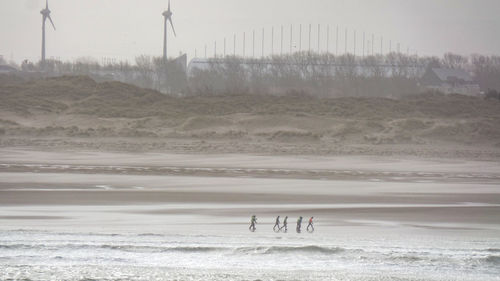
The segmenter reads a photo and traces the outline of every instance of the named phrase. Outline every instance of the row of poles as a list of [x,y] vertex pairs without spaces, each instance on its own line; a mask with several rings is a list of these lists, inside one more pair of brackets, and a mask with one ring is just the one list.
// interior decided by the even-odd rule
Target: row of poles
[[[305,51],[321,53],[321,25],[317,24],[317,48],[313,50],[312,39],[312,24],[308,25],[308,46],[302,46],[302,25],[299,25],[299,37],[298,42],[293,42],[293,25],[290,25],[289,32],[289,53],[300,52]],[[370,41],[370,34],[362,33],[362,56],[371,56],[379,54],[384,55],[384,39],[382,35],[377,39],[373,33]],[[243,32],[241,37],[242,43],[241,53],[237,53],[237,35],[234,33],[232,43],[233,43],[232,50],[227,49],[227,41],[225,37],[223,40],[222,54],[217,52],[217,41],[214,41],[213,48],[213,56],[217,59],[221,54],[224,58],[228,55],[240,55],[247,57],[246,49],[247,45],[246,39],[246,32]],[[339,55],[339,48],[341,48],[339,40],[340,33],[339,26],[336,27],[335,34],[335,49],[330,51],[330,26],[327,24],[325,33],[326,37],[326,45],[324,50],[327,54],[333,51],[335,55]],[[271,27],[270,37],[271,35],[270,55],[284,55],[284,41],[285,31],[284,26],[281,26],[279,52],[275,51],[274,27]],[[348,45],[349,40],[348,29],[345,27],[344,38],[344,54],[358,55],[356,42],[357,38],[356,30],[353,30],[352,45],[350,49]],[[251,57],[256,57],[256,32],[254,29],[251,34]],[[260,53],[261,57],[265,57],[265,28],[262,28],[261,34],[261,49]],[[401,53],[401,44],[397,42],[393,51],[392,40],[389,40],[388,53],[394,52]],[[208,44],[204,45],[204,57],[208,58]],[[411,55],[409,46],[407,49],[407,55]],[[195,57],[198,57],[198,50],[195,48]],[[379,42],[381,47],[376,46]]]

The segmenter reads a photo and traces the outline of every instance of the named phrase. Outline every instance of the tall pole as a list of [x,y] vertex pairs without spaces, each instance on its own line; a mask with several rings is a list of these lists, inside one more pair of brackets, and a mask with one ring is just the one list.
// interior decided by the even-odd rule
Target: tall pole
[[224,41],[223,52],[224,57],[226,57],[226,37],[224,37]]
[[299,27],[299,52],[303,51],[302,50],[302,24],[300,24]]
[[317,37],[318,41],[318,43],[317,50],[319,55],[320,51],[320,24],[318,24],[318,33],[317,35],[318,39]]
[[252,47],[252,57],[255,58],[255,30],[253,30],[253,34]]
[[233,41],[233,56],[236,56],[236,34],[234,34]]
[[262,28],[262,58],[264,58],[264,42],[265,36],[264,38],[265,32],[264,28]]
[[392,53],[392,40],[390,40],[389,45],[389,53]]
[[347,48],[347,42],[348,34],[348,30],[346,27],[345,32],[345,53],[346,55],[348,51]]
[[309,50],[308,50],[310,53],[311,49],[311,31],[312,27],[310,23],[309,26],[309,42],[308,46],[309,44]]
[[43,16],[42,25],[42,45],[41,62],[44,63],[45,63],[45,22],[46,18],[47,17]]
[[245,57],[245,53],[246,41],[246,34],[247,33],[243,32],[243,57]]
[[327,25],[327,37],[326,42],[327,40],[326,45],[326,52],[329,53],[329,38],[330,32],[329,25]]
[[292,54],[292,50],[293,38],[293,26],[291,23],[290,28],[290,54]]
[[283,25],[281,25],[281,39],[280,52],[281,57],[283,54]]
[[372,48],[371,53],[372,57],[374,55],[374,51],[375,39],[374,34],[372,34],[371,46]]
[[[166,60],[167,60],[167,19],[168,18],[164,17],[164,38],[163,59]],[[44,19],[43,26],[43,48],[43,57],[42,59],[44,62],[45,58],[45,21]]]
[[383,55],[383,36],[381,36],[381,40],[380,44],[381,42],[380,49],[380,55]]
[[365,32],[363,32],[363,38],[362,51],[363,55],[362,55],[364,59],[365,55]]
[[353,46],[354,44],[353,49],[353,54],[355,58],[356,56],[356,30],[354,30],[354,37]]
[[214,58],[217,58],[217,41],[215,41],[214,44]]
[[271,29],[271,55],[274,55],[274,26],[272,26]]
[[338,47],[339,31],[339,27],[337,24],[336,31],[336,57],[338,54]]
[[205,60],[207,57],[207,46],[205,43]]

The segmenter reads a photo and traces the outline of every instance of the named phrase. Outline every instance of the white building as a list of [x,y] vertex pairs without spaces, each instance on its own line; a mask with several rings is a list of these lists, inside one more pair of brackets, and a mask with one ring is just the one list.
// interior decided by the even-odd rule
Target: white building
[[471,75],[464,70],[460,69],[434,68],[429,68],[426,72],[421,79],[421,85],[425,88],[429,90],[434,90],[449,94],[453,93],[467,95],[480,95],[480,87],[478,83],[474,81]]
[[8,65],[0,65],[0,74],[13,73],[19,71],[16,68]]

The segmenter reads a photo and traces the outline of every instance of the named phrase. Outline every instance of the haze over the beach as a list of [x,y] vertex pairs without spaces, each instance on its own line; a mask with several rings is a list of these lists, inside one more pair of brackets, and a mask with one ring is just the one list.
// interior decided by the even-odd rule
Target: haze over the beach
[[311,280],[500,281],[500,9],[500,0],[65,0],[0,0],[0,280],[115,280],[138,281],[161,280]]
[[[386,50],[391,39],[393,48],[399,43],[404,53],[409,47],[412,54],[440,56],[444,53],[451,52],[467,55],[474,53],[487,54],[498,54],[500,49],[500,38],[497,33],[500,28],[500,1],[494,0],[463,1],[449,0],[430,0],[414,1],[384,0],[370,1],[324,0],[302,1],[294,0],[254,1],[232,0],[192,0],[186,1],[172,0],[173,22],[178,36],[169,42],[169,55],[173,56],[182,52],[192,59],[196,48],[199,56],[203,55],[205,43],[209,53],[213,55],[214,41],[218,42],[220,53],[225,36],[231,51],[233,46],[232,37],[237,33],[237,48],[241,49],[241,36],[246,31],[247,52],[251,51],[252,30],[256,31],[256,44],[260,44],[261,30],[265,26],[268,38],[272,25],[275,30],[275,52],[279,47],[279,33],[282,24],[285,30],[285,50],[289,48],[289,28],[293,23],[295,42],[298,37],[298,26],[302,23],[303,35],[303,46],[307,44],[307,31],[309,23],[313,25],[312,40],[316,46],[316,29],[318,24],[322,25],[322,32],[326,32],[326,24],[330,25],[330,47],[335,45],[335,27],[340,26],[339,45],[344,46],[344,30],[348,29],[348,43],[351,50],[354,30],[357,30],[358,48],[361,48],[362,33],[366,32],[367,40],[374,34],[376,39],[376,52],[380,48],[379,37],[383,36]],[[159,56],[162,52],[163,20],[161,13],[167,8],[167,0],[140,1],[136,0],[109,0],[105,1],[87,0],[50,0],[49,4],[57,31],[47,30],[47,57],[71,60],[82,57],[126,59],[130,61],[142,54]],[[41,16],[39,12],[44,6],[45,0],[0,0],[0,34],[1,38],[0,55],[18,62],[24,59],[35,61],[40,60],[41,27]],[[172,39],[171,29],[168,34]]]

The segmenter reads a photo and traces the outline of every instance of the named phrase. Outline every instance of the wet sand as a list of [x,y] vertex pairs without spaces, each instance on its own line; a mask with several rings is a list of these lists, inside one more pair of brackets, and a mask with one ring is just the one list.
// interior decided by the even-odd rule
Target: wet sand
[[[92,206],[107,206],[124,216],[144,215],[146,220],[154,216],[176,215],[205,216],[215,223],[224,217],[224,221],[237,224],[253,213],[271,222],[276,214],[316,216],[323,225],[372,225],[378,222],[391,222],[415,227],[500,230],[500,164],[493,162],[454,160],[430,160],[375,157],[312,157],[236,155],[126,154],[90,152],[47,152],[7,149],[2,149],[0,168],[0,207],[3,211],[0,220],[18,226],[29,220],[61,220],[67,222],[87,216],[90,221],[95,214],[64,214],[83,207],[88,213]],[[36,207],[53,209],[53,213],[40,212]]]

